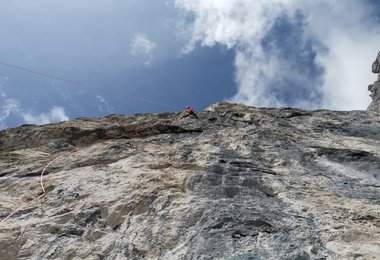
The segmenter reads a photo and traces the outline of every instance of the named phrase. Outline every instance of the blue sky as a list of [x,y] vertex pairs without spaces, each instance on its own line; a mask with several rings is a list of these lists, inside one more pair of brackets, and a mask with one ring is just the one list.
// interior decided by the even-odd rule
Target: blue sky
[[182,110],[187,104],[199,111],[218,101],[227,101],[243,103],[250,105],[275,107],[288,106],[310,109],[323,108],[343,110],[364,109],[370,102],[367,86],[377,78],[370,71],[370,66],[380,48],[380,2],[375,0],[319,1],[281,0],[266,1],[262,0],[84,0],[36,0],[27,2],[18,0],[0,0],[0,62],[17,66],[82,83],[74,84],[0,65],[0,129],[17,126],[25,123],[44,124],[80,117],[95,117],[113,113],[120,114],[151,113]]

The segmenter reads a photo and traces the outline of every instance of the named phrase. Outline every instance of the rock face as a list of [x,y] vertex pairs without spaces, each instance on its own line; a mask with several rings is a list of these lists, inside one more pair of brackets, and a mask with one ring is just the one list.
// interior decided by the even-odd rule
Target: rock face
[[42,169],[55,158],[45,172],[44,181],[46,196],[31,203],[0,225],[0,259],[271,259],[377,259],[380,254],[380,118],[364,111],[339,112],[326,110],[308,111],[293,109],[266,109],[219,102],[198,114],[198,119],[189,117],[180,119],[178,113],[128,116],[113,115],[96,119],[84,119],[44,126],[25,126],[0,132],[0,219],[6,217],[12,210],[42,193],[39,182]]
[[375,73],[380,73],[380,50],[375,61],[373,62],[372,67],[372,72]]
[[[371,85],[368,86],[368,89],[371,93],[372,101],[368,108],[368,111],[373,111],[380,112],[380,75],[379,75],[377,81],[376,81]],[[377,74],[380,74],[380,52],[379,52],[375,61],[373,62],[372,67],[372,72]]]

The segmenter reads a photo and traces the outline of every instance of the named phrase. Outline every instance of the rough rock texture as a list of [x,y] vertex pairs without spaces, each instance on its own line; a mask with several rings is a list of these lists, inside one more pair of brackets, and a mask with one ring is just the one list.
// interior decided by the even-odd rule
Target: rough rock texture
[[372,72],[375,73],[380,73],[380,50],[375,61],[373,62],[372,67]]
[[58,155],[64,155],[51,164],[45,175],[46,197],[30,205],[0,225],[0,259],[270,259],[379,259],[380,253],[380,117],[364,111],[339,112],[326,110],[310,111],[295,109],[271,109],[250,107],[219,102],[198,114],[198,120],[190,117],[182,119],[175,113],[128,116],[113,115],[96,119],[82,119],[46,126],[25,126],[0,132],[0,218],[4,218],[13,209],[40,194],[39,176],[45,165]]
[[[368,111],[373,111],[380,112],[380,75],[379,75],[377,81],[376,81],[371,85],[368,86],[368,90],[371,92],[372,101],[368,108]],[[380,51],[375,61],[373,62],[372,67],[372,72],[377,74],[380,74]]]

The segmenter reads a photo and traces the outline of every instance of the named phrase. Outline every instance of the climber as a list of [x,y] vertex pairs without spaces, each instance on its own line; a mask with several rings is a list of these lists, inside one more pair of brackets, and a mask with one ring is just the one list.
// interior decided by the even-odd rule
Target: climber
[[191,107],[187,106],[185,111],[184,112],[181,116],[181,118],[184,118],[190,116],[197,118],[198,118],[198,117],[194,111]]

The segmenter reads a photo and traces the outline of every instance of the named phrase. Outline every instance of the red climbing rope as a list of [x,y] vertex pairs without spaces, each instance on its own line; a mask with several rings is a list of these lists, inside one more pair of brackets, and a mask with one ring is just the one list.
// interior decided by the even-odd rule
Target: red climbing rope
[[26,207],[36,200],[37,200],[45,196],[46,195],[46,191],[44,187],[43,178],[43,176],[48,167],[54,162],[63,156],[65,155],[63,154],[61,154],[47,164],[42,171],[41,175],[40,176],[40,185],[42,190],[42,194],[39,196],[24,204],[15,210],[6,217],[0,221],[0,225],[12,216]]

